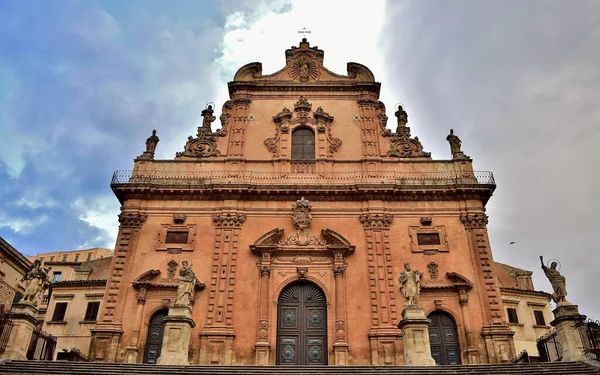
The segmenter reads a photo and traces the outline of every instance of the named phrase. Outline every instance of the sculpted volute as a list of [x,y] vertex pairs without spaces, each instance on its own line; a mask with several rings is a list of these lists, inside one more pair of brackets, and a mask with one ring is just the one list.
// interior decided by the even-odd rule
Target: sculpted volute
[[398,280],[401,285],[401,289],[404,296],[405,297],[404,306],[418,305],[420,294],[420,280],[423,274],[417,270],[412,270],[408,262],[403,264],[405,269],[398,277]]

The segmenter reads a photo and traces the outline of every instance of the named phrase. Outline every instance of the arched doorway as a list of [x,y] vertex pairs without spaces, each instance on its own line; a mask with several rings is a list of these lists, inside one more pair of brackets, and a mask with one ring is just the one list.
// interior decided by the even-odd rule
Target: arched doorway
[[453,318],[447,313],[439,311],[431,312],[428,317],[431,321],[429,328],[429,335],[430,339],[431,353],[437,365],[455,365],[460,364],[460,353],[456,325]]
[[164,325],[163,318],[167,316],[168,312],[166,308],[155,313],[152,317],[149,324],[143,363],[155,364],[160,356],[163,341]]
[[298,128],[292,132],[292,160],[315,160],[315,135],[311,129],[307,128]]
[[278,303],[277,336],[277,355],[276,364],[289,366],[302,365],[327,365],[327,332],[326,299],[322,290],[314,284],[307,282],[297,282],[288,286],[281,292]]

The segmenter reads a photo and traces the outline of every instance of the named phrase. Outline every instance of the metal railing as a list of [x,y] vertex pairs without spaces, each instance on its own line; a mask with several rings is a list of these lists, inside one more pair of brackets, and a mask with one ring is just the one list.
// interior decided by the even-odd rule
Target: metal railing
[[600,361],[600,322],[589,319],[584,321],[577,323],[577,325],[584,349],[584,353],[587,359],[595,359]]
[[14,325],[14,323],[12,322],[10,313],[6,313],[4,310],[4,306],[3,305],[1,310],[0,308],[0,354],[4,353]]
[[470,185],[495,185],[494,177],[492,172],[485,171],[463,172],[459,171],[431,172],[358,171],[352,172],[318,172],[314,173],[238,171],[165,171],[145,170],[141,171],[123,170],[116,170],[111,181],[112,186],[118,185],[135,184],[161,186],[195,186],[224,184],[231,185],[320,185],[328,186],[353,185],[384,185],[421,186]]
[[537,346],[539,353],[541,362],[553,362],[562,360],[562,353],[559,342],[557,338],[557,331],[552,331],[547,334],[537,339]]
[[28,360],[52,360],[54,355],[54,351],[56,347],[57,339],[52,335],[38,329],[35,329],[32,334],[29,347],[26,355]]
[[526,349],[524,349],[514,358],[508,361],[510,363],[531,363],[531,361],[528,353]]

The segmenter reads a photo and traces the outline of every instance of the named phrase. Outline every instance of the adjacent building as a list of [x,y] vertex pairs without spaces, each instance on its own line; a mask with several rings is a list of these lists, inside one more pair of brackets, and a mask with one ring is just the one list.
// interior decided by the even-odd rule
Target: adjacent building
[[88,356],[91,336],[90,330],[97,322],[98,313],[101,307],[111,262],[110,256],[85,262],[73,263],[69,265],[62,265],[61,269],[70,268],[65,274],[70,276],[68,278],[53,281],[39,311],[38,319],[43,322],[43,329],[57,338],[57,344],[54,359],[60,359],[64,356],[68,357],[71,351],[76,351]]
[[33,263],[18,251],[9,243],[0,236],[0,311],[9,311],[14,301],[20,299],[25,289],[23,278]]
[[515,349],[518,354],[525,349],[530,357],[539,358],[536,340],[550,331],[551,327],[549,323],[554,319],[550,306],[551,294],[535,290],[532,281],[532,272],[496,262],[495,267],[499,282],[502,299],[505,308],[506,318],[511,330],[515,333],[514,338]]
[[50,262],[54,262],[54,264],[73,262],[83,262],[97,259],[101,259],[105,257],[111,257],[113,253],[112,250],[105,248],[92,248],[88,249],[76,250],[57,252],[41,253],[27,258],[32,262],[38,259],[43,260],[47,264]]

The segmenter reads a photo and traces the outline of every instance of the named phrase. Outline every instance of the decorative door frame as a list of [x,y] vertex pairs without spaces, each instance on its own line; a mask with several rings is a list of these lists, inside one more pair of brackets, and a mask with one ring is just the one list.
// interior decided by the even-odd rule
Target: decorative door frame
[[[255,345],[256,365],[274,365],[276,361],[275,355],[276,351],[272,350],[272,343],[276,343],[278,330],[270,328],[277,319],[277,308],[279,296],[285,287],[299,280],[309,281],[317,285],[325,295],[328,311],[334,305],[334,313],[327,313],[327,353],[333,351],[334,357],[327,360],[330,365],[347,365],[348,348],[347,337],[345,283],[346,257],[354,252],[355,247],[339,233],[327,228],[321,230],[321,239],[302,232],[284,239],[284,229],[276,228],[262,235],[249,249],[260,259],[257,263],[259,282],[259,299],[257,329],[257,340]],[[276,279],[271,277],[274,271],[277,275]]]

